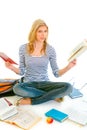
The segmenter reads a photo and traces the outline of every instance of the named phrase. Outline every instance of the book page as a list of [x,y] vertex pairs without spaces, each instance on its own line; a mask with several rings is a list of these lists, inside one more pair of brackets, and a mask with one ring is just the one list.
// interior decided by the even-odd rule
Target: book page
[[18,108],[18,114],[16,114],[16,115],[9,118],[4,121],[8,123],[14,124],[19,127],[26,130],[32,127],[41,120],[41,116],[40,118],[36,113],[31,111],[32,110],[25,110],[21,108]]
[[75,102],[73,102],[73,104],[67,107],[64,111],[69,115],[69,119],[73,121],[82,125],[86,125],[87,123],[87,102],[86,102],[82,100],[78,100]]
[[87,50],[87,41],[85,40],[82,42],[73,49],[68,59],[69,63],[70,62],[75,59]]
[[13,105],[12,104],[12,103],[5,98],[0,98],[0,120],[3,120],[17,113],[18,112],[15,106]]
[[0,101],[0,111],[3,109],[7,108],[9,106],[8,103],[3,99],[5,98],[1,98]]

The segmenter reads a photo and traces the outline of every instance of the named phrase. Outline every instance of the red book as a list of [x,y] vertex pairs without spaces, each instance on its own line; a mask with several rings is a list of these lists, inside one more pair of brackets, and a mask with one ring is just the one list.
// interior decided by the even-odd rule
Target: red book
[[11,63],[12,64],[14,64],[19,65],[17,63],[5,54],[2,52],[0,52],[0,56],[3,60],[7,62],[7,61]]

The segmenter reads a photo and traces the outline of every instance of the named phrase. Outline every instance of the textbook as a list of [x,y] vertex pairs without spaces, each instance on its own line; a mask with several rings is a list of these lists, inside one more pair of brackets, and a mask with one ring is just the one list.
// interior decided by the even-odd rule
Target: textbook
[[68,114],[67,114],[63,112],[53,108],[54,109],[52,109],[45,113],[45,114],[47,117],[51,117],[57,121],[62,122],[66,119],[68,118]]
[[79,44],[72,50],[70,55],[68,59],[69,63],[70,62],[78,57],[87,50],[87,41],[85,40],[83,41]]
[[17,114],[18,110],[17,112],[16,106],[13,105],[10,101],[5,98],[0,98],[0,120],[4,120],[16,114]]
[[42,118],[36,114],[36,113],[31,110],[27,108],[28,109],[18,107],[18,109],[17,107],[18,113],[15,115],[6,119],[7,120],[3,120],[7,123],[12,124],[18,127],[23,129],[24,130],[28,130],[39,122]]
[[5,54],[6,53],[0,52],[0,56],[3,60],[7,62],[7,61],[11,63],[12,64],[14,64],[19,65],[17,63]]

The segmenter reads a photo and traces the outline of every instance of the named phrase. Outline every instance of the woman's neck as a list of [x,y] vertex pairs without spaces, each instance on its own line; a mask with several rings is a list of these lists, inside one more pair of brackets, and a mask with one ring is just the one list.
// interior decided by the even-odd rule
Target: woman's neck
[[41,52],[41,50],[43,47],[43,43],[37,42],[35,42],[34,45],[34,50],[32,54],[32,56],[39,56],[44,55],[44,52]]
[[42,42],[35,42],[34,44],[34,48],[42,49],[40,48],[42,48],[44,43]]

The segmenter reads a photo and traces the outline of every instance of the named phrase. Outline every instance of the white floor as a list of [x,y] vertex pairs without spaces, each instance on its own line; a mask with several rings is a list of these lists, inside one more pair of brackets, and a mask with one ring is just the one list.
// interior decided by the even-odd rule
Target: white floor
[[[41,121],[36,124],[36,125],[31,128],[31,130],[43,130],[41,129],[50,130],[55,130],[53,129],[57,130],[60,129],[65,130],[66,128],[74,130],[78,130],[80,129],[85,130],[85,129],[87,130],[87,126],[81,126],[81,125],[71,121],[68,119],[61,123],[57,121],[54,120],[52,124],[48,124],[46,121],[46,119],[45,112],[46,112],[52,108],[55,108],[62,111],[63,110],[77,101],[83,100],[85,98],[87,100],[86,96],[87,94],[87,86],[86,86],[81,90],[84,95],[84,96],[80,98],[72,99],[68,96],[65,97],[63,102],[61,103],[59,103],[55,101],[51,101],[38,105],[32,105],[34,106],[30,105],[22,106],[20,107],[28,108],[35,112],[41,117],[42,117]],[[8,130],[6,129],[13,130],[19,130],[21,129],[13,125],[2,122],[0,122],[0,129]],[[15,100],[16,100],[17,96],[13,96],[15,97],[7,97],[13,104]]]

